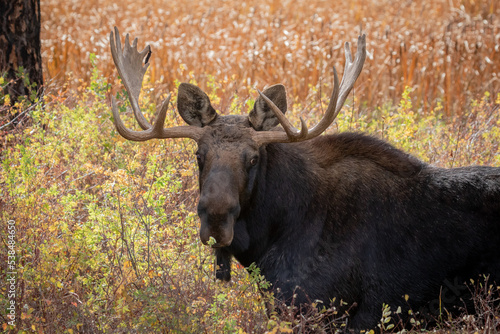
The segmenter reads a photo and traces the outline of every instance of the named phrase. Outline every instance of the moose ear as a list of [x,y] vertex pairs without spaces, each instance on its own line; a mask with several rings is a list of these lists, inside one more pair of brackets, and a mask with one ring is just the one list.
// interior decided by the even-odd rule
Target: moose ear
[[[258,131],[267,131],[279,124],[279,122],[274,113],[269,107],[263,98],[259,96],[256,100],[253,108],[249,115],[249,120],[253,128]],[[284,113],[286,112],[287,108],[286,89],[282,84],[277,84],[265,89],[262,93],[267,97]]]
[[187,124],[195,126],[202,127],[213,121],[218,116],[215,110],[211,105],[209,98],[199,87],[188,83],[181,83],[178,89],[177,108],[180,115]]

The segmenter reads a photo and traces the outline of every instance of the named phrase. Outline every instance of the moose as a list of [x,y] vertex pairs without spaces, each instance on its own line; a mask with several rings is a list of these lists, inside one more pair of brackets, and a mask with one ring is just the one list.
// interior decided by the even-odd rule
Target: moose
[[[446,282],[464,282],[488,275],[491,282],[500,283],[500,168],[481,166],[446,169],[431,166],[377,138],[359,133],[322,134],[336,118],[361,71],[366,57],[366,36],[359,36],[354,60],[348,43],[344,43],[346,62],[341,84],[334,68],[334,87],[324,117],[310,130],[301,118],[301,130],[296,129],[284,115],[287,110],[286,89],[280,83],[261,91],[248,115],[219,115],[205,93],[195,85],[183,82],[178,88],[177,111],[188,125],[163,128],[170,95],[161,106],[152,125],[141,113],[138,101],[144,75],[149,65],[150,46],[138,53],[136,37],[131,46],[128,33],[123,47],[116,27],[110,34],[110,45],[114,62],[128,94],[132,109],[141,131],[125,128],[113,97],[112,104],[114,123],[120,135],[131,141],[144,141],[154,138],[189,138],[196,141],[200,192],[197,210],[201,225],[199,232],[201,241],[216,249],[216,277],[227,282],[231,277],[231,262],[233,257],[246,268],[255,262],[279,299],[287,303],[306,304],[311,300],[342,301],[349,305],[349,327],[356,329],[375,328],[381,317],[383,303],[403,310],[424,308],[440,297]],[[463,296],[455,296],[453,305],[467,303]]]

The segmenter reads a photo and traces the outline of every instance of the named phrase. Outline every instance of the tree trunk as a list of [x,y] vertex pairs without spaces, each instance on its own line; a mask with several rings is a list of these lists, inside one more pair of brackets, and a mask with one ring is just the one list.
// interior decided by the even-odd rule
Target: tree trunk
[[22,96],[26,96],[28,101],[32,101],[34,97],[40,94],[43,83],[40,36],[40,0],[0,0],[0,74],[4,81],[0,85],[2,89],[0,93],[0,117],[4,118],[5,114],[10,112],[7,104],[13,105]]

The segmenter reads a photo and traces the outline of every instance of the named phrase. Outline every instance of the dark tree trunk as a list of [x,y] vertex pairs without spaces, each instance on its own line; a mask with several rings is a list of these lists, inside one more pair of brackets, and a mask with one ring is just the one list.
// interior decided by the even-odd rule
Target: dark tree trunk
[[[11,106],[22,96],[27,96],[28,99],[40,94],[43,83],[40,34],[40,0],[0,0],[0,73],[4,78],[3,88],[0,97],[5,97],[8,93]],[[0,116],[6,116],[5,113],[8,113],[8,108],[5,107],[5,98],[2,102],[0,99]],[[24,72],[23,77],[19,77],[19,72]]]

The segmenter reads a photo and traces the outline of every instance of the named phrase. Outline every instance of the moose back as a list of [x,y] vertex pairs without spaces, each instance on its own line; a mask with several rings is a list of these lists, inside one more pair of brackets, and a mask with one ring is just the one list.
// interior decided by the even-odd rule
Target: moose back
[[[129,140],[142,141],[154,138],[190,138],[197,141],[200,195],[198,207],[201,241],[206,244],[213,237],[218,266],[217,277],[229,281],[232,256],[245,266],[256,264],[281,300],[289,303],[295,293],[295,303],[299,304],[318,299],[327,303],[335,298],[354,306],[350,309],[351,327],[361,329],[375,327],[381,316],[383,303],[406,310],[432,306],[446,282],[462,282],[480,275],[490,275],[490,281],[500,282],[500,168],[474,167],[443,169],[430,166],[382,141],[362,134],[350,133],[319,136],[333,122],[361,71],[366,56],[365,35],[358,37],[357,53],[354,59],[346,42],[346,64],[341,84],[334,69],[334,89],[324,116],[314,128],[309,129],[301,118],[301,130],[294,128],[284,115],[287,105],[285,88],[281,85],[270,86],[260,94],[248,116],[237,115],[221,116],[214,110],[207,95],[196,86],[184,83],[178,87],[177,110],[188,126],[163,128],[169,98],[163,103],[153,124],[149,123],[141,113],[138,100],[143,78],[149,64],[150,46],[137,52],[137,38],[130,46],[128,34],[122,50],[118,29],[109,36],[113,58],[127,91],[135,117],[143,131],[134,131],[126,128],[120,119],[115,100],[112,101],[114,121],[119,133]],[[462,305],[462,296],[456,296],[450,303]]]

